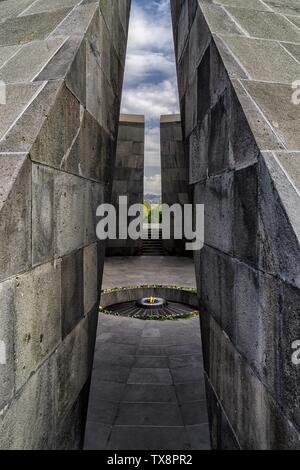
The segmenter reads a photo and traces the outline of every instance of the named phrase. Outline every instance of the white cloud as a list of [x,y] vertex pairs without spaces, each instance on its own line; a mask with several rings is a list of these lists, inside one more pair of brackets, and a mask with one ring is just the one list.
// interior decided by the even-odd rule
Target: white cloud
[[144,181],[144,192],[145,194],[149,194],[160,195],[161,193],[161,176],[159,175],[153,175],[155,176],[146,177]]
[[163,50],[168,51],[172,50],[173,44],[172,45],[173,39],[172,30],[169,23],[169,2],[162,2],[156,6],[158,6],[157,13],[155,15],[153,9],[149,11],[135,5],[132,9],[130,23],[128,42],[128,52],[139,50]]
[[178,112],[178,100],[177,89],[174,82],[169,80],[165,80],[157,84],[146,84],[138,85],[134,88],[124,90],[122,102],[122,113],[137,114],[145,114],[147,118],[151,119],[158,118],[163,114],[172,114]]
[[149,51],[135,51],[127,54],[126,63],[126,69],[125,74],[127,87],[143,81],[148,80],[151,76],[161,74],[166,79],[172,79],[176,73],[174,61],[172,57],[161,52]]

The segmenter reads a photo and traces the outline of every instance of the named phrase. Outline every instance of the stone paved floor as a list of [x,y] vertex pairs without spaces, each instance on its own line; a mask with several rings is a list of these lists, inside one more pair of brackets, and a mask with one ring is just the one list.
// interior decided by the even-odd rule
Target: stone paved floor
[[[85,443],[85,449],[130,450],[176,450],[209,449],[209,435],[203,374],[200,330],[198,318],[169,322],[144,321],[135,319],[110,317],[100,314],[99,321]],[[150,282],[170,284],[195,285],[192,260],[162,258],[154,259],[128,258],[107,259],[104,277],[104,287]],[[149,262],[155,264],[159,264],[159,269],[149,269]],[[144,271],[148,264],[147,275]]]
[[152,257],[142,256],[140,257],[114,257],[106,259],[103,282],[103,288],[134,285],[151,284],[178,285],[182,287],[196,287],[195,280],[195,273],[193,259],[184,257],[180,258],[176,257]]

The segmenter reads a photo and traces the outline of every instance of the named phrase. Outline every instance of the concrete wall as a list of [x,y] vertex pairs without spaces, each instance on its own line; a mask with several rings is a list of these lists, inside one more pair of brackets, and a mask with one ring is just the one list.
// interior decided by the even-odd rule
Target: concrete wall
[[[126,115],[124,114],[120,116],[116,163],[114,171],[112,199],[114,205],[118,209],[119,199],[120,196],[127,196],[128,200],[128,206],[135,204],[143,204],[144,196],[144,155],[145,133],[145,123],[144,116],[138,115]],[[142,244],[142,240],[135,241],[130,239],[125,240],[110,240],[105,253],[109,256],[136,256],[141,254]]]
[[104,247],[97,243],[95,232],[95,211],[99,203],[110,200],[126,46],[130,0],[99,1],[57,0],[20,0],[0,3],[0,79],[6,83],[6,104],[0,104],[0,381],[0,449],[75,449],[81,447],[97,323],[99,297],[103,270]]
[[[191,202],[191,198],[189,184],[189,163],[184,151],[182,137],[181,119],[180,115],[162,115],[160,121],[161,147],[161,153],[162,203],[170,205],[177,204],[183,205]],[[186,255],[184,240],[175,240],[173,232],[171,240],[163,240],[163,246],[166,253],[172,255]]]
[[205,367],[213,447],[221,449],[300,449],[300,366],[292,363],[293,342],[300,339],[300,306],[299,193],[300,107],[292,103],[292,82],[300,77],[299,53],[300,49],[300,19],[298,1],[242,1],[236,0],[190,1],[175,0],[171,2],[186,155],[190,160],[190,182],[193,186],[194,203],[205,203],[205,248],[195,256],[198,290],[200,298]]

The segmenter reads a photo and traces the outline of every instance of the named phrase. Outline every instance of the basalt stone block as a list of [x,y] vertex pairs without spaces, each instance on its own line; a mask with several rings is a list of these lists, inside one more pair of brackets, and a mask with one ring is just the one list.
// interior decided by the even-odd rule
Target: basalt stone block
[[234,213],[234,194],[233,173],[223,173],[225,174],[209,178],[206,182],[198,183],[195,188],[195,204],[205,204],[205,243],[218,249],[226,253],[232,253],[233,249]]
[[279,345],[280,343],[280,309],[281,297],[280,299],[281,288],[280,284],[275,278],[263,274],[255,270],[244,264],[236,262],[235,267],[235,283],[234,287],[236,335],[235,344],[237,349],[243,356],[259,376],[263,383],[267,385],[274,398],[277,392],[278,379],[276,369],[274,369],[274,364],[278,364],[280,353]]
[[254,266],[258,266],[258,255],[259,251],[258,234],[259,229],[258,188],[258,169],[257,164],[234,172],[234,231],[233,235],[234,241],[234,253],[236,257]]
[[0,283],[0,301],[1,305],[0,322],[0,369],[1,373],[0,394],[0,410],[2,410],[6,404],[10,401],[13,395],[15,379],[14,366],[14,322],[13,318],[14,310],[15,279]]
[[80,250],[62,258],[61,271],[62,275],[61,280],[61,289],[62,295],[61,299],[62,323],[62,337],[64,338],[68,335],[84,316],[84,274],[83,255],[83,251]]
[[[228,118],[230,121],[229,137],[230,141],[230,148],[232,155],[232,162],[236,168],[244,167],[245,166],[258,161],[258,157],[260,153],[258,146],[258,143],[249,125],[248,117],[245,113],[235,92],[231,89],[230,97],[229,114]],[[263,120],[258,121],[258,116],[256,116],[256,125],[261,123],[261,128],[263,128]],[[242,99],[242,104],[249,104],[245,95]],[[268,133],[271,134],[270,127],[266,124],[268,127]],[[273,147],[274,143],[270,145]]]
[[89,379],[82,389],[78,397],[78,398],[69,412],[60,422],[57,431],[55,445],[55,450],[83,450],[84,434],[86,423],[87,410],[89,395],[90,381]]
[[201,250],[199,264],[199,277],[201,281],[200,286],[200,298],[201,308],[210,313],[226,332],[233,342],[236,338],[236,322],[234,306],[234,294],[235,276],[236,272],[234,263],[230,257],[223,255],[217,251],[206,246]]
[[28,7],[35,1],[33,0],[4,0],[6,1],[1,1],[1,8],[0,17],[1,21],[2,19],[20,15],[23,12],[28,9]]
[[[5,91],[5,95],[6,103],[1,105],[0,112],[0,139],[3,139],[12,126],[22,115],[22,114],[30,102],[36,97],[43,87],[39,82],[35,84],[27,84],[11,85],[7,85]],[[10,149],[11,152],[14,149]]]
[[27,155],[2,154],[0,157],[1,181],[0,188],[0,231],[1,235],[0,240],[0,263],[1,267],[0,276],[0,281],[27,269],[31,266],[31,165]]
[[1,441],[1,448],[8,450],[46,450],[54,448],[54,441],[55,417],[56,413],[55,406],[54,390],[56,382],[53,365],[52,361],[45,363],[28,381],[21,391],[4,411],[1,417],[0,425]]
[[95,13],[86,36],[87,41],[89,46],[89,50],[96,56],[99,65],[105,74],[107,79],[111,82],[111,69],[112,55],[116,53],[112,45],[112,41],[110,36],[110,32],[99,9]]
[[22,46],[1,46],[0,49],[0,67],[6,63],[21,47]]
[[198,120],[198,109],[197,105],[198,85],[198,75],[196,72],[188,86],[186,95],[185,106],[185,133],[184,137],[187,138],[195,128],[197,124]]
[[30,82],[38,75],[40,71],[48,62],[51,58],[61,47],[64,41],[64,38],[57,38],[41,41],[35,41],[24,45],[21,50],[8,61],[0,70],[0,79],[6,83],[19,83]]
[[77,134],[80,124],[80,104],[71,92],[63,85],[59,90],[59,94],[43,125],[35,142],[30,151],[30,155],[32,160],[55,168],[60,169],[64,158],[70,149]]
[[77,136],[74,141],[72,146],[64,159],[62,163],[62,169],[71,173],[79,175],[83,177],[103,182],[104,183],[110,178],[111,152],[110,138],[106,132],[93,117],[88,111],[84,111],[81,118],[80,129]]
[[260,253],[260,269],[276,275],[296,286],[300,286],[299,255],[300,257],[299,242],[299,235],[300,231],[299,222],[299,197],[295,190],[272,154],[264,153],[260,160],[259,167],[259,231]]
[[84,292],[84,312],[86,316],[98,302],[99,304],[98,291],[98,274],[97,243],[84,248],[83,253],[83,260]]
[[241,31],[237,24],[228,14],[226,10],[219,5],[209,3],[205,0],[200,0],[199,3],[203,14],[211,32],[216,32],[225,34],[229,34],[240,35]]
[[197,109],[198,107],[197,118],[198,122],[202,122],[204,118],[208,113],[210,109],[211,105],[210,86],[210,47],[207,47],[202,59],[199,65],[198,70],[198,80]]
[[235,435],[227,416],[226,416],[222,407],[218,400],[218,399],[208,380],[206,380],[206,390],[208,406],[208,410],[210,426],[210,433],[211,437],[212,449],[217,450],[240,450],[240,446]]
[[249,78],[259,81],[268,81],[284,83],[292,83],[300,73],[300,66],[278,42],[271,42],[259,39],[235,36],[236,37],[223,36],[222,39],[229,47],[232,52],[248,73]]
[[87,216],[86,205],[88,202],[86,180],[66,173],[61,172],[56,174],[54,186],[54,208],[56,220],[55,231],[55,254],[59,256],[63,256],[85,245],[85,236],[86,225],[85,221]]
[[242,78],[247,79],[248,75],[235,58],[225,43],[223,38],[227,36],[213,34],[213,38],[215,45],[216,45],[222,59],[225,67],[228,74],[231,78]]
[[[212,41],[210,45],[210,97],[211,106],[212,108],[220,99],[224,95],[226,91],[231,89],[231,84],[229,76],[219,52],[216,44]],[[205,76],[207,81],[207,73]]]
[[57,380],[56,389],[57,411],[57,417],[60,419],[67,416],[77,399],[82,389],[88,380],[91,370],[91,364],[88,360],[88,318],[81,321],[76,327],[65,339],[57,351],[56,356]]
[[[50,37],[59,36],[83,36],[86,32],[89,27],[94,15],[98,8],[98,2],[91,2],[91,3],[83,5],[76,6],[66,18],[58,26],[51,34]],[[77,4],[80,3],[76,0],[69,0],[72,1]]]
[[32,261],[33,265],[38,265],[45,261],[52,259],[54,255],[54,249],[55,243],[54,239],[55,227],[54,194],[54,184],[56,173],[55,171],[47,167],[38,165],[33,165],[32,168]]
[[258,38],[270,39],[289,42],[299,42],[300,36],[299,30],[290,23],[283,15],[279,15],[272,12],[268,12],[260,11],[259,15],[254,11],[241,8],[226,7],[226,9],[229,13],[243,29],[245,31],[251,36]]
[[[271,395],[246,362],[236,351],[233,345],[211,317],[210,322],[210,365],[218,363],[220,368],[210,367],[209,379],[222,406],[231,423],[242,449],[246,450],[287,449],[299,449],[299,434],[294,426],[283,414]],[[219,370],[223,371],[220,375]]]
[[291,347],[295,341],[299,341],[300,337],[299,317],[300,311],[300,290],[286,284],[283,284],[281,306],[281,330],[279,367],[280,372],[278,376],[279,385],[278,390],[278,397],[280,402],[291,421],[299,428],[300,418],[300,405],[299,390],[300,372],[299,365],[295,364],[292,359],[292,355],[296,350]]
[[232,158],[229,139],[229,117],[228,108],[230,104],[230,92],[228,91],[223,95],[221,96],[219,100],[212,109],[211,112],[209,144],[208,163],[208,169],[209,175],[214,175],[232,168]]
[[12,45],[23,44],[31,41],[45,39],[62,20],[67,16],[71,9],[60,9],[56,11],[11,18],[4,21],[1,26],[0,37],[0,45]]
[[56,260],[55,264],[49,263],[41,266],[17,278],[15,298],[15,343],[14,341],[16,362],[16,388],[20,389],[48,356],[54,351],[61,339],[61,290],[60,281],[61,273],[60,262]]
[[[190,67],[189,74],[190,79],[198,66],[202,59],[205,51],[209,45],[211,37],[208,27],[205,21],[201,10],[197,7],[196,15],[194,20],[190,31],[189,44],[188,46],[189,50],[189,63]],[[205,84],[203,82],[203,87]]]
[[48,83],[43,87],[36,98],[28,103],[29,105],[20,116],[15,124],[6,133],[4,137],[0,142],[0,152],[11,152],[12,148],[16,152],[29,152],[32,146],[36,140],[39,132],[43,125],[46,119],[51,107],[54,103],[63,83],[60,81],[53,81]]
[[[235,156],[236,165],[242,164],[250,158],[252,159],[256,153],[254,145],[254,141],[252,141],[248,132],[248,125],[250,128],[260,149],[275,150],[284,148],[283,144],[272,129],[267,121],[248,94],[241,83],[236,80],[231,80],[236,93],[232,93],[231,130],[231,138],[232,144],[235,148],[234,152]],[[239,156],[239,146],[241,145],[242,152]],[[242,141],[240,142],[241,137],[242,137]]]
[[292,100],[293,91],[290,85],[283,84],[265,83],[246,81],[242,81],[243,84],[259,107],[261,109],[272,126],[275,132],[285,144],[287,149],[292,150],[298,149],[300,145],[299,125],[300,121],[300,114],[299,107],[294,104]]
[[184,2],[181,9],[179,20],[180,28],[178,28],[178,32],[177,45],[178,50],[177,57],[177,61],[179,61],[182,56],[183,52],[185,48],[189,33],[189,19],[188,2]]
[[54,10],[58,10],[62,8],[65,8],[72,7],[79,3],[79,0],[52,0],[50,4],[47,0],[39,0],[33,4],[30,8],[28,8],[24,14],[29,15],[45,12]]
[[84,242],[85,246],[89,245],[97,241],[96,230],[96,225],[98,221],[96,215],[97,210],[98,206],[104,203],[109,202],[110,204],[110,193],[109,195],[110,188],[109,184],[105,185],[97,183],[89,182],[87,185],[85,195],[85,206],[84,227]]

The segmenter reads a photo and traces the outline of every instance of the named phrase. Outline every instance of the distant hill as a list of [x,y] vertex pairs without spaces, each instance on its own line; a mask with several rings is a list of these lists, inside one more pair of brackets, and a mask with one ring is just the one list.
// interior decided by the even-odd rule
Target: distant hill
[[146,194],[144,197],[144,199],[149,201],[154,204],[160,204],[161,202],[161,197],[157,195],[150,194]]

